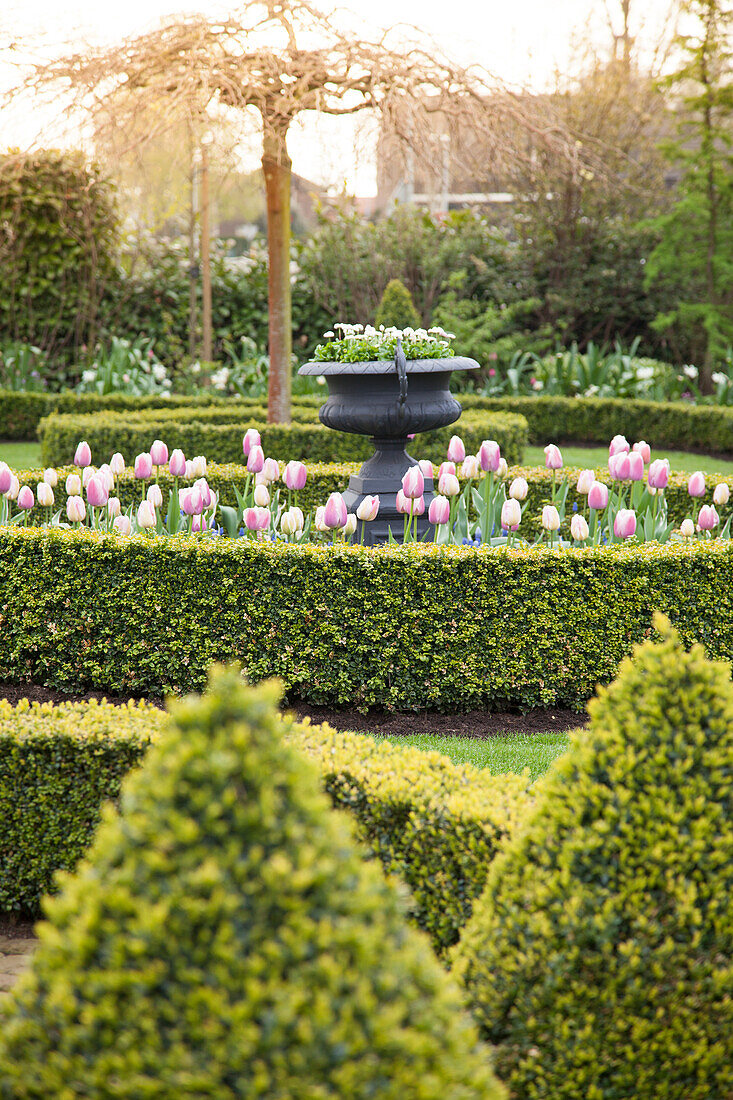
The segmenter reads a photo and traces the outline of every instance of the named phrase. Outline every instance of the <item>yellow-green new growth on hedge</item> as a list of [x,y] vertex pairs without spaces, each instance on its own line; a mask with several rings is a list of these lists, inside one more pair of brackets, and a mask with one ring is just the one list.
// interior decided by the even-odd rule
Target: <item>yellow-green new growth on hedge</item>
[[176,705],[172,729],[150,748],[145,763],[124,785],[119,816],[107,810],[88,860],[48,905],[50,924],[41,927],[41,944],[11,1003],[0,1033],[0,1096],[4,1098],[71,1098],[137,1100],[268,1098],[354,1100],[499,1100],[503,1095],[450,978],[435,960],[425,939],[405,924],[400,898],[375,865],[362,861],[345,816],[333,813],[318,787],[315,767],[280,740],[276,685],[246,689],[236,669],[214,673],[208,695]]
[[591,729],[575,734],[571,748],[539,783],[543,791],[527,824],[492,865],[486,889],[455,953],[455,966],[485,1037],[497,1046],[497,1069],[518,1100],[728,1100],[733,1093],[733,692],[728,664],[708,662],[700,645],[686,653],[677,635],[659,615],[660,644],[646,643],[622,663],[618,680],[590,705]]

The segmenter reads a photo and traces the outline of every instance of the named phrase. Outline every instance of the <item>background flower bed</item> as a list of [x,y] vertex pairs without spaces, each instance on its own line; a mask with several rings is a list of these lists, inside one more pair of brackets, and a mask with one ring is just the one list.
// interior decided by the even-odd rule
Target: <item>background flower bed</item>
[[[288,740],[317,762],[325,789],[334,805],[348,810],[356,821],[357,833],[371,853],[379,857],[386,872],[398,874],[411,888],[410,917],[430,934],[434,947],[440,951],[455,942],[470,913],[501,839],[517,827],[520,809],[527,806],[527,778],[515,775],[494,776],[468,766],[454,766],[446,757],[313,725],[294,725]],[[167,723],[163,711],[142,703],[123,707],[96,702],[38,706],[0,704],[0,911],[37,913],[41,896],[51,890],[58,870],[72,870],[92,840],[104,799],[117,799],[123,777],[144,760],[145,752]]]
[[28,528],[0,531],[0,676],[14,682],[34,682],[69,690],[95,689],[144,695],[203,687],[209,661],[238,659],[251,681],[279,675],[291,696],[322,704],[377,705],[398,709],[581,705],[600,683],[612,679],[621,658],[650,633],[653,610],[662,610],[678,625],[685,640],[701,640],[712,657],[733,657],[733,550],[729,542],[507,552],[424,546],[367,550],[359,547],[295,546],[239,540],[118,538],[85,532]]

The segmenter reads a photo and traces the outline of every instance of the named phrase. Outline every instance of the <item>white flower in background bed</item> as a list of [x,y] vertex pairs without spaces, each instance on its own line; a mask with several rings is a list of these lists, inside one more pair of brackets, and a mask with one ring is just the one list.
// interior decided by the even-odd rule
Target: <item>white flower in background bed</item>
[[85,383],[91,383],[95,381],[96,377],[96,371],[92,369],[88,370],[84,370],[82,373],[82,381]]
[[696,366],[689,364],[683,366],[683,373],[688,379],[695,380],[698,376],[698,369]]
[[161,382],[166,378],[166,368],[161,364],[157,363],[153,366],[152,371],[153,375],[156,381]]
[[713,382],[717,385],[730,385],[730,380],[726,374],[722,372],[713,372],[711,376]]

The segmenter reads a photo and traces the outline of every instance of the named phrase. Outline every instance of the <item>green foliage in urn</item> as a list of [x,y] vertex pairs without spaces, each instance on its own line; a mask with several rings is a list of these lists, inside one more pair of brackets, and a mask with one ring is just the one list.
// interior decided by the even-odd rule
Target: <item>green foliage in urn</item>
[[522,829],[493,864],[486,887],[454,956],[454,970],[462,981],[484,1036],[496,1045],[499,1071],[518,1100],[617,1100],[622,1097],[722,1100],[733,1092],[733,923],[730,906],[733,878],[733,692],[728,664],[710,662],[699,645],[686,652],[677,634],[660,618],[655,620],[662,641],[641,646],[621,666],[617,681],[590,705],[591,727],[572,736],[570,749],[540,782],[537,804]]
[[451,980],[433,956],[425,939],[405,924],[399,893],[385,881],[377,865],[363,862],[345,816],[333,814],[318,787],[316,768],[281,741],[277,685],[245,689],[234,669],[214,672],[207,696],[177,705],[171,729],[149,750],[144,766],[125,782],[118,814],[107,810],[88,858],[47,905],[49,923],[40,927],[41,943],[28,972],[11,996],[0,1038],[0,1095],[43,1098],[81,1093],[93,1100],[109,1097],[111,1082],[118,1098],[205,1096],[233,1098],[326,1096],[348,1100],[397,1100],[410,1095],[426,1100],[497,1100],[504,1096]]

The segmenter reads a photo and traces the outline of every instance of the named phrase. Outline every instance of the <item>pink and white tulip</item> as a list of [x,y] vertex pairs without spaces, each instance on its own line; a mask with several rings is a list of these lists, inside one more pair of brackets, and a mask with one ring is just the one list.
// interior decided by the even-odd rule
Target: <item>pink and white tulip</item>
[[116,452],[111,457],[109,465],[112,472],[116,477],[124,473],[126,467],[124,457],[120,452]]
[[261,436],[258,430],[249,427],[245,433],[243,439],[243,454],[246,459],[248,457],[253,446],[261,446]]
[[584,542],[589,536],[589,530],[588,523],[581,514],[576,514],[572,517],[570,529],[573,540],[579,542]]
[[307,469],[304,462],[292,460],[286,464],[283,476],[283,480],[287,489],[291,491],[299,491],[303,489],[307,480]]
[[424,492],[424,477],[419,466],[412,466],[404,475],[402,479],[402,491],[407,498],[416,499],[422,496]]
[[469,479],[478,478],[481,469],[477,455],[467,455],[462,464],[461,469],[461,473],[464,478]]
[[175,449],[171,454],[169,460],[169,472],[172,477],[184,477],[186,474],[186,467],[187,465],[184,453],[181,449]]
[[147,500],[151,504],[153,508],[158,509],[162,508],[163,503],[162,492],[158,484],[153,484],[148,487],[146,495]]
[[249,451],[247,459],[247,470],[251,473],[258,473],[263,470],[265,461],[263,449],[259,444],[253,444]]
[[255,487],[253,496],[255,505],[259,507],[269,507],[270,501],[270,496],[269,491],[266,485],[262,484]]
[[430,523],[437,526],[445,524],[449,522],[450,512],[450,502],[447,497],[440,495],[436,495],[430,503],[428,511],[428,518]]
[[716,485],[713,495],[714,504],[719,507],[724,506],[728,503],[730,496],[730,490],[727,483],[723,482]]
[[86,516],[86,507],[83,498],[78,495],[68,497],[66,505],[66,514],[70,522],[83,522]]
[[544,449],[545,457],[545,464],[548,469],[557,470],[563,468],[563,461],[561,453],[558,447],[552,444],[548,444]]
[[370,522],[375,519],[379,511],[380,503],[380,499],[378,495],[364,496],[358,507],[356,514],[359,520],[366,522]]
[[589,508],[600,511],[607,507],[609,500],[609,491],[608,486],[601,482],[596,481],[591,486],[588,493],[588,504]]
[[42,481],[37,486],[37,496],[39,505],[43,507],[52,507],[55,499],[53,489],[49,483]]
[[700,509],[697,522],[701,530],[705,531],[709,531],[719,524],[719,516],[716,509],[713,505],[703,505]]
[[541,522],[544,529],[553,532],[558,530],[560,526],[560,519],[558,509],[553,505],[547,505],[543,507]]
[[695,471],[690,477],[688,481],[688,492],[690,496],[697,497],[701,497],[705,495],[706,489],[706,485],[704,473],[700,471]]
[[348,513],[343,497],[340,493],[335,492],[330,494],[325,506],[323,519],[326,526],[329,530],[334,530],[341,529],[346,525]]
[[[53,468],[48,468],[44,470],[43,482],[52,488],[56,488],[58,483],[58,476],[57,471]],[[2,492],[1,488],[0,492]]]
[[577,480],[576,489],[579,494],[587,495],[595,480],[595,472],[591,469],[583,469],[579,475]]
[[648,472],[648,486],[656,490],[662,490],[667,487],[669,476],[669,464],[667,460],[657,459],[650,464]]
[[451,461],[456,463],[461,462],[466,458],[466,448],[461,438],[457,435],[453,435],[450,440],[447,450],[447,458]]
[[270,522],[270,513],[268,509],[257,507],[244,509],[244,522],[247,529],[251,531],[263,531],[269,528]]
[[132,524],[130,518],[126,515],[121,514],[115,517],[113,521],[113,528],[119,535],[128,536],[132,533]]
[[617,513],[614,519],[614,533],[617,537],[625,539],[633,537],[636,533],[637,519],[635,512],[629,509],[621,509]]
[[526,499],[528,492],[528,483],[521,475],[513,480],[509,488],[509,493],[510,497],[518,501],[523,501]]
[[86,487],[87,502],[92,507],[102,507],[107,504],[109,497],[109,493],[105,481],[100,475],[96,475],[89,480]]
[[638,452],[633,451],[628,454],[629,472],[629,479],[632,481],[639,481],[643,480],[644,472],[644,460],[642,454]]
[[449,497],[456,497],[460,492],[460,484],[457,477],[454,474],[448,473],[441,475],[438,481],[438,487],[440,494]]
[[168,447],[163,441],[156,439],[152,445],[150,451],[151,459],[154,466],[159,467],[167,464],[169,457]]
[[521,521],[522,513],[521,505],[517,499],[511,497],[503,502],[501,513],[501,527],[513,531],[517,529]]
[[423,475],[426,480],[433,478],[433,466],[432,462],[426,459],[419,460],[418,464]]
[[145,530],[156,526],[157,522],[155,510],[148,500],[144,500],[138,506],[136,519],[138,527]]
[[651,449],[649,444],[646,441],[642,440],[637,442],[633,445],[633,451],[640,454],[642,457],[643,462],[645,466],[649,464],[651,459]]
[[480,467],[483,472],[498,472],[501,460],[500,448],[498,442],[491,440],[484,440],[479,449],[477,456]]
[[71,474],[67,476],[65,483],[65,490],[68,497],[81,495],[82,489],[81,477],[77,474]]
[[152,471],[153,465],[151,456],[149,452],[144,452],[136,456],[134,463],[134,472],[136,479],[143,480],[149,479],[152,475]]
[[630,451],[630,445],[625,436],[621,435],[616,435],[613,438],[609,446],[609,456],[613,456],[619,453],[625,453]]
[[85,441],[81,441],[77,446],[74,457],[74,465],[83,468],[89,466],[91,463],[91,450],[89,444]]
[[29,486],[23,485],[19,490],[17,498],[18,507],[25,511],[29,511],[35,506],[35,497],[33,492]]

